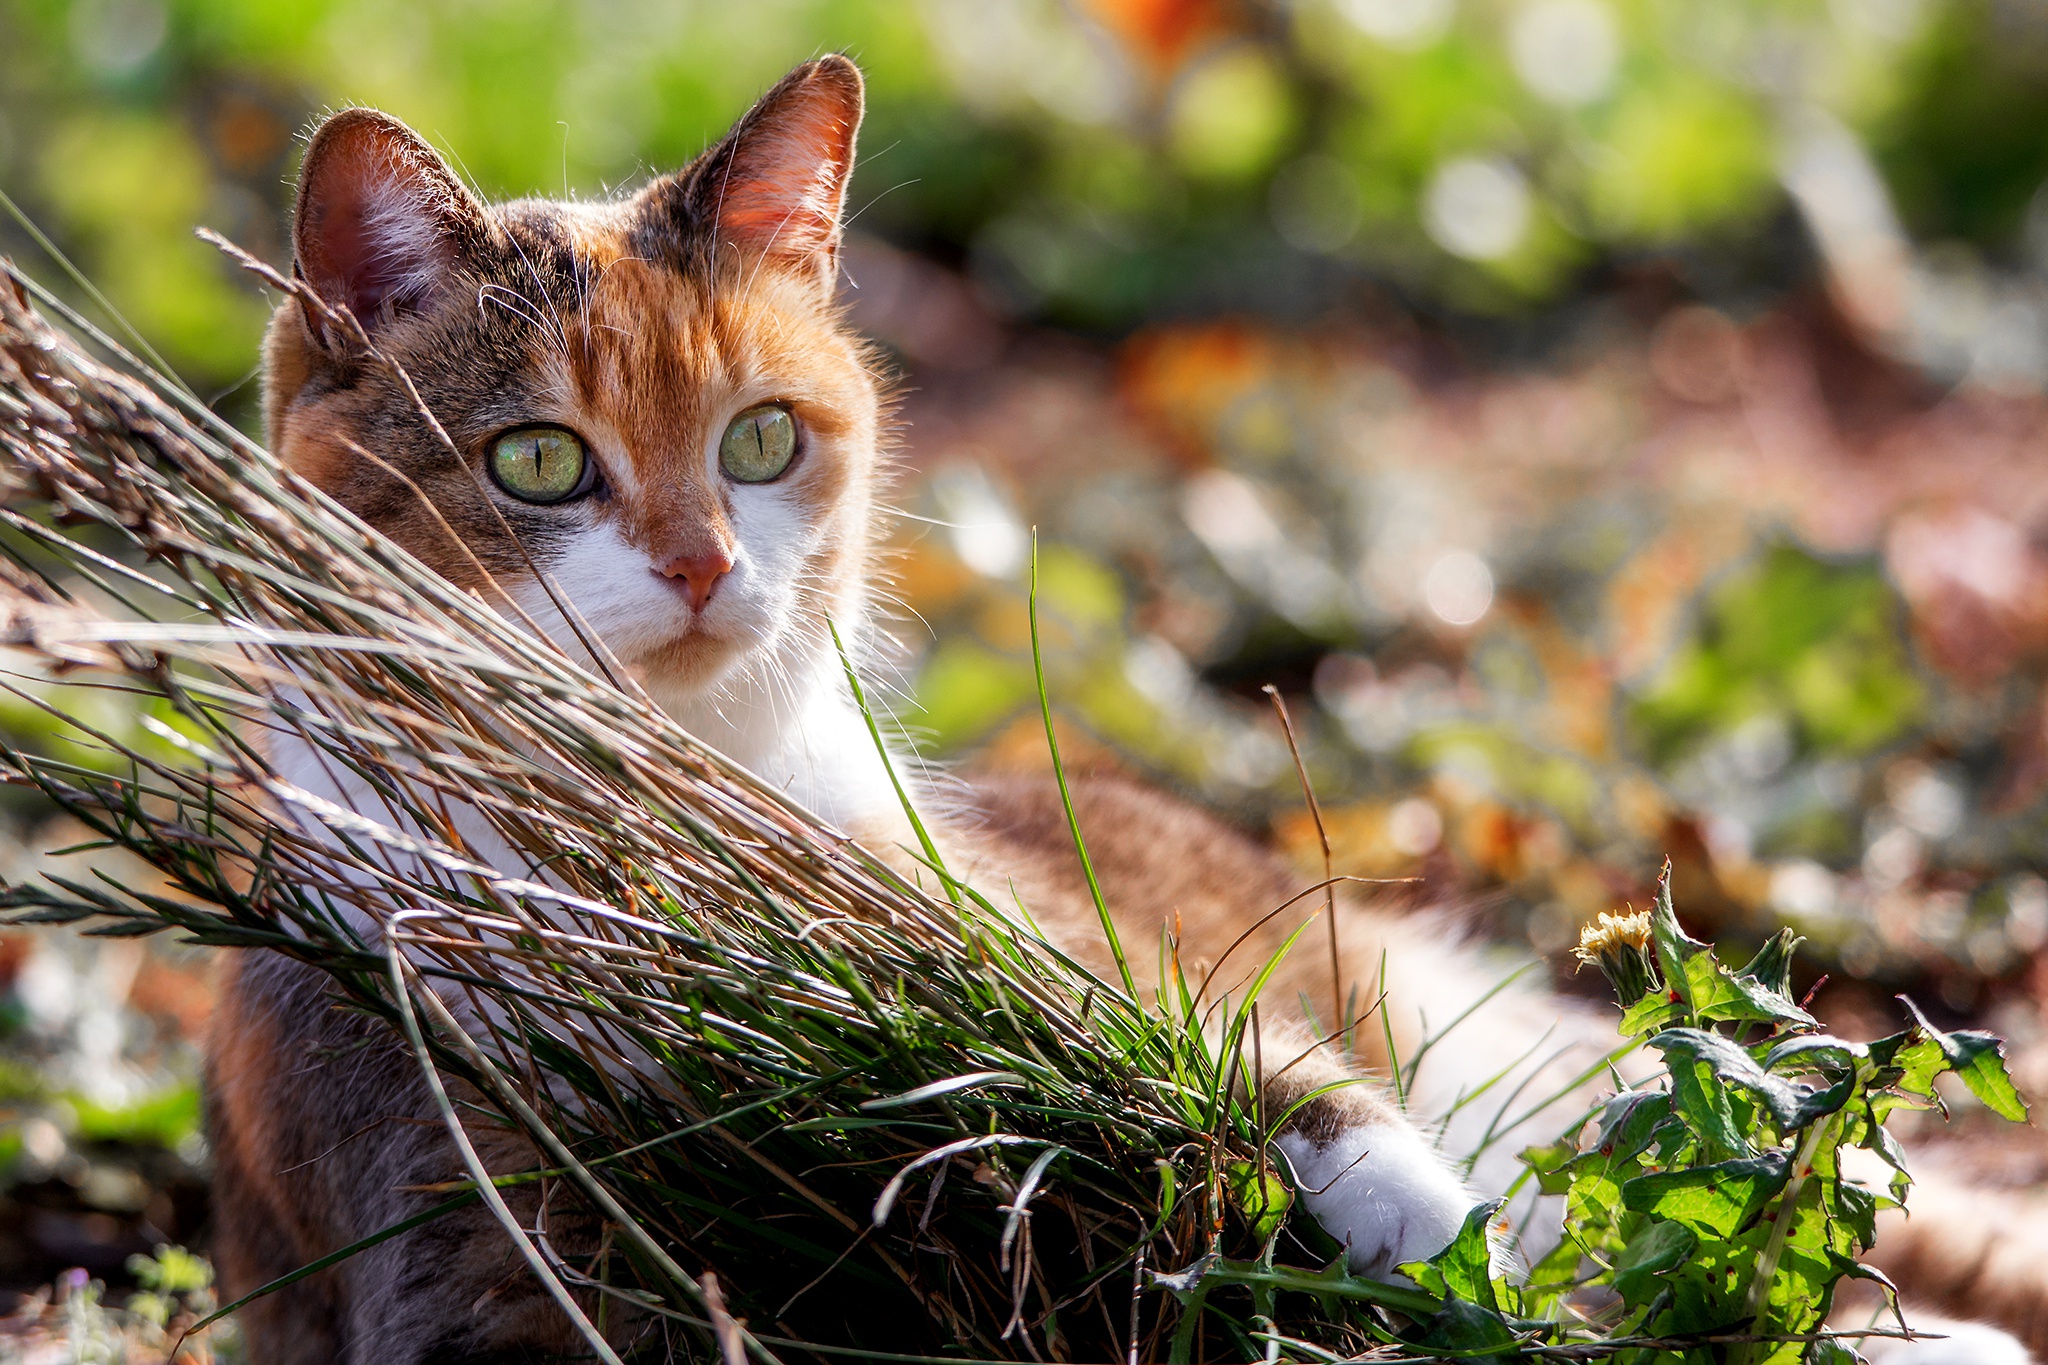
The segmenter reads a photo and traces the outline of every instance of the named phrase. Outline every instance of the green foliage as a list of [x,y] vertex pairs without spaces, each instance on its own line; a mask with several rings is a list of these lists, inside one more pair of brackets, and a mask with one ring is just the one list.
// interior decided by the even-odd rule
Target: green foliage
[[[1911,1028],[1868,1045],[1828,1035],[1787,993],[1795,937],[1779,935],[1742,968],[1730,968],[1678,926],[1666,879],[1652,913],[1604,921],[1583,952],[1623,983],[1624,1029],[1664,1057],[1663,1076],[1613,1094],[1580,1130],[1521,1154],[1543,1195],[1563,1197],[1564,1238],[1523,1275],[1511,1273],[1500,1200],[1474,1209],[1453,1244],[1429,1260],[1401,1266],[1413,1289],[1389,1287],[1345,1274],[1340,1260],[1318,1274],[1276,1263],[1277,1229],[1251,1163],[1231,1168],[1232,1199],[1266,1245],[1258,1260],[1232,1261],[1213,1253],[1180,1273],[1152,1277],[1180,1300],[1185,1314],[1171,1359],[1188,1361],[1200,1314],[1234,1314],[1220,1290],[1249,1289],[1255,1308],[1246,1339],[1294,1341],[1269,1324],[1291,1294],[1316,1297],[1324,1314],[1412,1359],[1541,1359],[1563,1347],[1576,1359],[1610,1359],[1630,1365],[1850,1365],[1855,1337],[1835,1337],[1823,1326],[1842,1278],[1873,1275],[1857,1263],[1874,1239],[1877,1212],[1903,1201],[1909,1181],[1882,1120],[1895,1109],[1936,1104],[1935,1078],[1953,1070],[1988,1107],[2018,1121],[2027,1113],[2007,1077],[1998,1041],[1982,1033],[1942,1034],[1913,1010]],[[1869,1190],[1842,1175],[1841,1153],[1856,1146],[1876,1151],[1897,1172],[1888,1192]]]
[[178,1246],[158,1245],[154,1256],[130,1255],[125,1266],[142,1290],[128,1299],[125,1311],[160,1331],[182,1312],[194,1318],[211,1311],[215,1302],[212,1294],[213,1270],[207,1260]]
[[1872,130],[1873,147],[1909,226],[1921,237],[1934,240],[1961,238],[2004,254],[2019,244],[2027,209],[2048,174],[2048,143],[2039,132],[2048,120],[2048,76],[2037,39],[2016,39],[2007,12],[1992,0],[1961,0],[1940,6],[1900,67],[1898,99]]
[[1874,568],[1862,565],[1833,565],[1782,543],[1712,595],[1697,633],[1634,703],[1633,718],[1642,742],[1655,762],[1666,763],[1754,717],[1785,716],[1807,749],[1856,754],[1893,741],[1920,719],[1925,707],[1925,690],[1913,671],[1896,623],[1900,608],[1894,593]]
[[[1906,1194],[1899,1150],[1881,1128],[1885,1114],[1937,1102],[1933,1081],[1950,1070],[1997,1113],[2021,1121],[2027,1112],[2009,1080],[1997,1040],[1981,1033],[1944,1035],[1912,1008],[1912,1028],[1869,1045],[1830,1036],[1785,992],[1795,938],[1781,934],[1741,969],[1730,969],[1680,929],[1671,903],[1668,872],[1649,920],[1611,921],[1588,936],[1588,958],[1639,962],[1653,944],[1656,967],[1646,985],[1638,966],[1621,975],[1625,1031],[1658,1030],[1646,1040],[1667,1063],[1662,1081],[1621,1091],[1604,1105],[1585,1142],[1529,1150],[1523,1157],[1545,1191],[1566,1197],[1568,1257],[1592,1268],[1583,1278],[1533,1277],[1527,1293],[1551,1308],[1588,1289],[1609,1288],[1623,1305],[1607,1327],[1611,1337],[1681,1338],[1693,1334],[1748,1337],[1725,1357],[1706,1347],[1626,1353],[1621,1358],[1640,1362],[1732,1360],[1742,1365],[1851,1357],[1810,1338],[1823,1327],[1836,1287],[1874,1240],[1876,1213]],[[1900,1171],[1887,1195],[1868,1190],[1843,1176],[1839,1156],[1851,1146],[1875,1150]],[[1772,1343],[1753,1339],[1772,1335],[1810,1339]]]
[[75,1095],[68,1100],[76,1116],[76,1135],[80,1140],[144,1144],[173,1149],[200,1130],[200,1092],[195,1082],[187,1081],[119,1105],[108,1105]]
[[[1790,0],[1712,7],[1611,3],[1578,8],[1579,28],[1555,31],[1555,7],[1413,5],[1384,8],[1308,0],[1266,20],[1205,28],[1211,10],[1191,5],[1186,47],[1117,25],[1117,8],[1021,0],[984,19],[973,3],[783,0],[768,10],[708,3],[412,5],[397,20],[380,0],[196,0],[132,6],[3,0],[0,184],[43,220],[109,294],[204,389],[242,378],[266,308],[189,230],[204,221],[282,260],[277,222],[298,128],[322,109],[373,103],[430,132],[486,194],[596,193],[687,162],[789,65],[827,49],[853,53],[871,77],[868,156],[854,194],[864,230],[974,266],[1018,310],[1071,325],[1122,330],[1200,299],[1264,297],[1285,254],[1333,258],[1332,277],[1366,271],[1469,309],[1518,310],[1558,300],[1602,255],[1753,240],[1782,200],[1774,175],[1782,124],[1770,86],[1748,75],[1768,50],[1804,68],[1788,77],[1873,129],[1916,225],[2005,245],[2045,166],[2035,129],[2045,88],[2029,43],[2003,41],[1989,0],[1937,2],[1913,31],[1872,41],[1855,10]],[[1462,260],[1425,228],[1431,184],[1458,157],[1510,166],[1528,201],[1501,252]],[[1545,88],[1560,37],[1584,53],[1575,89]],[[1552,16],[1551,59],[1529,60],[1529,27]]]

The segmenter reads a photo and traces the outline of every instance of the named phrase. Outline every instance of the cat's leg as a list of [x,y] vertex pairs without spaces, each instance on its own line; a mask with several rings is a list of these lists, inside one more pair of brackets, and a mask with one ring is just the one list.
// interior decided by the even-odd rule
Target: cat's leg
[[[350,1365],[479,1365],[589,1356],[589,1348],[529,1264],[512,1235],[487,1208],[473,1203],[383,1243],[347,1261],[349,1287],[346,1332]],[[469,1176],[416,1070],[399,1073],[405,1109],[421,1120],[385,1129],[374,1149],[357,1153],[352,1173],[365,1208],[358,1229],[393,1225],[430,1208],[447,1196],[439,1192]],[[544,1238],[546,1246],[573,1268],[581,1268],[598,1242],[599,1224],[567,1198],[559,1181],[508,1186],[499,1192],[519,1226]],[[524,1134],[478,1117],[485,1110],[478,1096],[451,1080],[448,1086],[472,1146],[494,1176],[531,1170],[544,1164]]]
[[[479,1365],[589,1356],[589,1350],[511,1241],[510,1235],[488,1212],[473,1205],[364,1253],[350,1265],[349,1362],[353,1365]],[[508,1199],[523,1225],[534,1227],[534,1199]]]
[[[305,1210],[286,1201],[292,1159],[279,1145],[280,1125],[273,1120],[286,1048],[259,971],[252,986],[249,958],[229,953],[218,966],[206,1066],[206,1124],[212,1158],[210,1251],[223,1301],[234,1302],[313,1260],[298,1235],[298,1218]],[[331,1268],[250,1303],[235,1314],[250,1359],[269,1365],[338,1365],[342,1360],[343,1272]]]
[[[380,1025],[340,1008],[325,974],[279,955],[253,952],[233,954],[223,966],[209,1044],[208,1109],[216,1156],[214,1251],[227,1295],[237,1297],[295,1268],[424,1212],[469,1176],[409,1050]],[[430,1362],[543,1359],[588,1352],[501,1225],[482,1206],[469,1205],[391,1238],[238,1313],[256,1362],[273,1365],[426,1365]],[[544,1231],[553,1250],[574,1265],[597,1244],[595,1224],[544,1184],[508,1188],[505,1198],[522,1227]],[[451,1082],[452,1098],[487,1169],[505,1175],[542,1164],[524,1136],[478,1119],[477,1097]]]
[[[1306,951],[1282,956],[1296,923],[1268,912],[1300,903],[1301,878],[1277,858],[1211,817],[1167,796],[1119,779],[1076,779],[1070,792],[1075,818],[1086,829],[1099,885],[1129,956],[1121,965],[1109,956],[1092,895],[1079,875],[1067,813],[1056,785],[1048,779],[1008,777],[979,780],[973,790],[973,820],[942,829],[950,863],[1005,904],[1014,896],[1030,907],[1033,924],[1065,952],[1112,982],[1126,966],[1136,975],[1140,1000],[1153,998],[1167,984],[1157,946],[1167,934],[1188,985],[1208,991],[1210,972],[1227,967],[1214,995],[1235,992],[1257,964],[1279,957],[1256,1047],[1247,1042],[1240,1075],[1264,1071],[1259,1103],[1312,1216],[1346,1247],[1351,1266],[1378,1275],[1440,1251],[1453,1240],[1475,1200],[1439,1152],[1379,1086],[1314,1042],[1303,1022],[1284,1018],[1303,994],[1328,990],[1328,971]],[[1368,983],[1379,966],[1377,923],[1346,931],[1357,963],[1348,980]],[[885,829],[872,846],[892,846]]]
[[1433,1141],[1415,1126],[1380,1084],[1347,1067],[1325,1047],[1315,1047],[1303,1027],[1264,1025],[1257,1051],[1268,1067],[1259,1098],[1264,1113],[1281,1122],[1273,1142],[1289,1165],[1306,1210],[1344,1248],[1351,1269],[1381,1279],[1398,1277],[1398,1265],[1429,1258],[1449,1245],[1478,1201]]
[[[261,1183],[249,1168],[240,1135],[218,1112],[209,1117],[209,1138],[213,1154],[211,1252],[222,1300],[230,1303],[290,1273],[306,1262],[284,1222],[263,1195]],[[250,1303],[235,1315],[249,1359],[271,1365],[338,1365],[342,1358],[340,1305],[337,1294],[342,1272],[329,1269]]]

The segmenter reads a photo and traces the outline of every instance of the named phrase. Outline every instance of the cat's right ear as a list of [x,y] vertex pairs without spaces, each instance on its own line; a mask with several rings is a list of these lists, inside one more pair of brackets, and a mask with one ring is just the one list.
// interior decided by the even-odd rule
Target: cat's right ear
[[724,138],[683,172],[649,187],[655,202],[667,207],[673,227],[708,238],[714,251],[736,250],[738,261],[773,260],[811,276],[829,293],[836,275],[843,216],[864,104],[864,82],[857,66],[845,56],[834,54],[800,65],[761,98]]
[[[324,301],[350,310],[372,336],[399,314],[426,306],[447,283],[464,252],[487,232],[482,209],[435,151],[402,122],[372,109],[354,108],[329,116],[312,135],[300,172],[294,223],[295,270]],[[331,350],[343,342],[332,322],[305,305],[306,322],[322,346]]]

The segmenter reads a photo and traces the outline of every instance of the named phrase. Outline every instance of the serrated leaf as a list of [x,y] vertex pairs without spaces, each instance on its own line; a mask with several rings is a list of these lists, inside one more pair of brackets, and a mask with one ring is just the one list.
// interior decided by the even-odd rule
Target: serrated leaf
[[[1770,1112],[1779,1131],[1786,1133],[1796,1131],[1820,1116],[1840,1110],[1853,1092],[1855,1076],[1852,1072],[1844,1082],[1822,1091],[1772,1075],[1743,1048],[1721,1035],[1697,1029],[1670,1029],[1650,1038],[1650,1044],[1664,1053],[1676,1081],[1682,1071],[1692,1071],[1683,1061],[1706,1065],[1715,1080],[1755,1095]],[[1694,1115],[1686,1113],[1689,1123]]]
[[1726,1238],[1740,1230],[1784,1187],[1789,1175],[1789,1162],[1782,1152],[1736,1160],[1703,1167],[1644,1175],[1624,1183],[1621,1200],[1627,1209],[1683,1224],[1696,1233]]
[[1789,1068],[1804,1071],[1824,1070],[1851,1067],[1859,1060],[1870,1057],[1870,1046],[1824,1034],[1795,1037],[1777,1045],[1763,1058],[1762,1065],[1768,1072]]
[[1900,995],[1900,999],[1912,1014],[1919,1027],[1940,1050],[1948,1064],[1961,1078],[1973,1095],[1996,1113],[2015,1122],[2025,1122],[2028,1114],[2027,1104],[2019,1095],[2006,1068],[2002,1040],[1993,1034],[1974,1030],[1961,1030],[1949,1035],[1933,1027],[1910,998]]
[[1690,1017],[1683,999],[1676,990],[1661,990],[1647,995],[1624,1011],[1618,1028],[1623,1036],[1631,1037],[1680,1022]]
[[1506,1201],[1498,1198],[1471,1209],[1452,1244],[1426,1261],[1401,1265],[1398,1269],[1429,1291],[1470,1301],[1497,1313],[1501,1307],[1496,1289],[1490,1226]]
[[1707,945],[1691,939],[1684,931],[1677,920],[1671,894],[1672,863],[1667,858],[1660,876],[1652,914],[1652,941],[1665,979],[1690,1008],[1686,963],[1707,949]]
[[1736,1125],[1728,1089],[1719,1082],[1710,1063],[1692,1056],[1679,1056],[1670,1062],[1673,1109],[1686,1125],[1704,1141],[1723,1151],[1737,1153],[1749,1150],[1743,1131]]
[[1636,1090],[1618,1092],[1603,1104],[1593,1151],[1618,1158],[1632,1157],[1646,1147],[1658,1126],[1672,1114],[1670,1094],[1661,1091]]
[[1900,1074],[1894,1084],[1898,1090],[1939,1102],[1933,1079],[1950,1069],[1948,1059],[1939,1045],[1931,1038],[1923,1038],[1896,1052],[1896,1065]]
[[1908,1029],[1865,1044],[1868,1057],[1880,1068],[1889,1068],[1898,1065],[1898,1054],[1915,1040],[1914,1030]]
[[1702,1020],[1727,1022],[1748,1021],[1814,1026],[1817,1021],[1787,996],[1764,984],[1727,969],[1708,948],[1686,961],[1686,994],[1694,1014]]

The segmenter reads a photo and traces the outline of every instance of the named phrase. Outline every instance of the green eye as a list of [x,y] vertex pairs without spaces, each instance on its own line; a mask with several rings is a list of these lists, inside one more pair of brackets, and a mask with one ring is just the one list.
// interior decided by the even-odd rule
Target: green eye
[[796,453],[797,435],[793,416],[786,407],[776,404],[766,404],[746,411],[733,420],[724,433],[720,448],[720,464],[725,473],[734,480],[745,483],[760,483],[775,479],[787,470]]
[[500,487],[511,496],[532,504],[560,503],[589,491],[590,463],[581,439],[567,430],[550,427],[533,427],[510,432],[497,439],[491,451],[491,474]]

